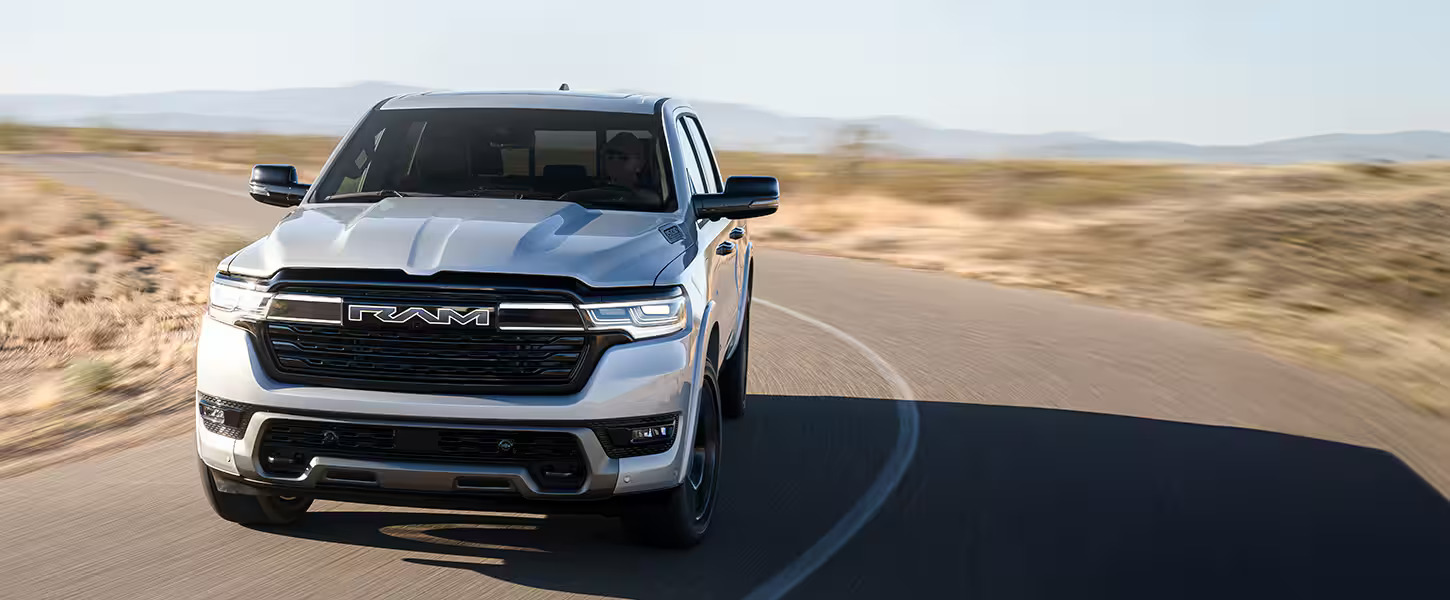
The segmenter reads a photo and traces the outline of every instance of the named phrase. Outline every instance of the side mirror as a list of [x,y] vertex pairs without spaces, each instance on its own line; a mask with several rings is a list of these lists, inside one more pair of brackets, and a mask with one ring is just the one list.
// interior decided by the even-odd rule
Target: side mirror
[[275,206],[286,207],[298,206],[310,186],[298,182],[296,168],[290,165],[262,164],[255,165],[252,171],[249,186],[250,195],[258,202]]
[[721,219],[743,219],[769,215],[777,212],[779,201],[779,184],[775,178],[759,176],[732,176],[727,180],[723,193],[696,195],[692,197],[696,218]]

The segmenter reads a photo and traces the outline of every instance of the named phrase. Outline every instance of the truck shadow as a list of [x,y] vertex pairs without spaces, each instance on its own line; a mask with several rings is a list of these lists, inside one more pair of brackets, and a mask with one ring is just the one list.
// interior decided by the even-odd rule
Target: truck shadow
[[[921,433],[917,455],[900,486],[873,520],[794,593],[796,597],[894,597],[906,594],[990,597],[1220,598],[1225,597],[1422,597],[1443,594],[1450,584],[1450,503],[1395,457],[1379,450],[1268,432],[1058,410],[919,401]],[[747,594],[817,541],[870,485],[896,437],[896,401],[837,397],[753,396],[748,417],[727,426],[722,501],[708,541],[688,552],[632,547],[612,520],[595,517],[353,511],[317,512],[284,535],[427,554],[403,559],[427,578],[429,569],[461,569],[530,587],[577,593],[640,598],[730,598]]]

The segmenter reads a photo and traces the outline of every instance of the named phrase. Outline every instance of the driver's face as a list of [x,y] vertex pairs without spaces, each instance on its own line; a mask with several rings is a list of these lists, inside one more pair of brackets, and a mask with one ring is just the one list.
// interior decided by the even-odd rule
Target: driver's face
[[636,185],[639,172],[643,166],[643,159],[638,154],[618,149],[607,149],[605,153],[605,171],[611,181],[618,184],[632,186]]

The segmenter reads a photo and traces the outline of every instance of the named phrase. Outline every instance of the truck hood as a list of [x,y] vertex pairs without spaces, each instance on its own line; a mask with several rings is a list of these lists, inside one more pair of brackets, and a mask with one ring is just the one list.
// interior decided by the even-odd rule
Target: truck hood
[[683,244],[671,244],[658,229],[675,221],[673,214],[594,210],[570,202],[477,198],[409,198],[388,198],[372,204],[304,205],[283,219],[268,236],[237,253],[224,267],[229,272],[266,278],[282,268],[355,268],[398,269],[417,276],[450,271],[568,276],[597,287],[652,285],[660,270],[683,251]]

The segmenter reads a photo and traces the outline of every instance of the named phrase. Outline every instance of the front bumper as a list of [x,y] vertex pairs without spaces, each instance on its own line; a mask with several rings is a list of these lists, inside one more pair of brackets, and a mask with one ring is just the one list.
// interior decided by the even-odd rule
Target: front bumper
[[[385,459],[364,459],[330,456],[326,449],[318,449],[308,460],[305,471],[299,475],[282,474],[266,466],[260,451],[262,433],[273,420],[326,424],[377,426],[406,428],[419,427],[421,423],[351,418],[340,419],[269,412],[253,413],[242,440],[237,440],[209,431],[197,416],[198,450],[202,460],[214,469],[283,491],[334,490],[438,493],[443,492],[511,497],[533,500],[607,497],[622,492],[617,484],[622,463],[635,458],[610,459],[590,428],[582,427],[541,427],[533,426],[445,424],[440,427],[463,432],[561,432],[574,436],[581,448],[584,478],[578,489],[550,490],[525,466],[514,464],[473,464]],[[676,450],[672,447],[664,453],[637,458],[663,458],[665,463],[672,462]],[[659,466],[642,469],[631,465],[626,469],[653,471]],[[426,424],[431,428],[439,428],[440,424]]]
[[[536,500],[593,499],[673,487],[681,482],[689,454],[680,450],[693,440],[691,406],[696,372],[691,332],[615,346],[604,353],[583,390],[571,395],[498,397],[420,394],[313,387],[281,383],[267,377],[245,331],[205,318],[198,348],[198,392],[254,407],[237,440],[208,430],[197,416],[197,450],[205,465],[256,487],[320,496],[336,491],[379,494],[458,495]],[[581,487],[565,491],[552,489],[527,468],[514,464],[465,464],[419,460],[380,460],[330,456],[323,450],[308,458],[307,469],[300,476],[269,471],[261,454],[263,432],[276,420],[373,426],[441,428],[466,432],[527,431],[565,433],[577,439],[586,471]],[[667,452],[611,459],[596,433],[584,423],[670,413],[681,415],[673,444]]]

